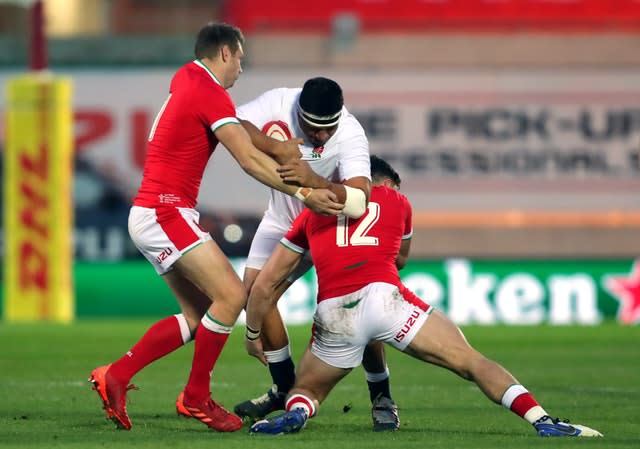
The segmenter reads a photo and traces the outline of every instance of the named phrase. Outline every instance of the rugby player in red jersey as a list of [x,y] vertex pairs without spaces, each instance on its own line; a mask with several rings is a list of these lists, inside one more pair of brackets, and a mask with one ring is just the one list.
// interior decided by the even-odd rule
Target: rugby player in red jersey
[[181,403],[190,416],[219,431],[237,431],[242,425],[242,420],[212,400],[210,393],[210,381],[214,366],[247,299],[245,288],[226,257],[208,233],[199,226],[199,214],[195,209],[198,192],[205,168],[218,143],[222,143],[246,173],[269,187],[298,198],[318,212],[336,216],[343,208],[336,195],[327,189],[311,189],[284,183],[277,171],[278,163],[266,154],[287,159],[281,152],[291,151],[291,146],[273,140],[258,150],[236,116],[235,106],[227,91],[240,76],[244,38],[240,30],[228,24],[211,23],[200,30],[195,45],[195,60],[186,64],[176,72],[171,82],[169,93],[152,126],[149,137],[142,181],[129,215],[129,233],[136,246],[162,277],[176,298],[182,313],[156,322],[129,351],[113,363],[94,369],[89,380],[99,395],[107,415],[121,429],[130,429],[132,425],[126,409],[126,396],[131,378],[144,367],[195,338],[195,349],[189,378],[181,397]]
[[599,431],[550,417],[528,390],[524,387],[504,368],[470,346],[459,328],[444,315],[420,299],[402,284],[397,270],[398,254],[408,255],[400,249],[412,235],[412,209],[408,199],[393,187],[399,184],[395,172],[386,162],[371,156],[372,188],[367,212],[358,219],[351,219],[342,215],[335,217],[318,215],[309,210],[302,211],[265,265],[255,281],[247,307],[245,343],[249,354],[264,359],[260,334],[265,316],[274,305],[273,289],[296,267],[305,251],[309,250],[317,272],[318,284],[317,309],[315,314],[312,340],[300,362],[295,383],[286,400],[286,413],[254,423],[250,433],[280,434],[300,431],[335,385],[355,367],[361,363],[365,346],[372,341],[383,341],[413,357],[451,370],[463,378],[474,382],[489,399],[504,406],[533,425],[539,436],[602,436]]

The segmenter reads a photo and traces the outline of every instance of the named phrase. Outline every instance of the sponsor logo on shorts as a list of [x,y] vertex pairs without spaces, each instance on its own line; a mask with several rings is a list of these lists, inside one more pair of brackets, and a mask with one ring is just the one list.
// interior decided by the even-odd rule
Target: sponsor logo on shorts
[[416,308],[411,315],[410,315],[400,331],[395,335],[394,340],[400,343],[406,336],[415,324],[417,320],[421,315],[422,311]]
[[168,256],[172,254],[173,252],[171,248],[166,248],[156,257],[156,261],[160,264],[162,264],[168,257]]

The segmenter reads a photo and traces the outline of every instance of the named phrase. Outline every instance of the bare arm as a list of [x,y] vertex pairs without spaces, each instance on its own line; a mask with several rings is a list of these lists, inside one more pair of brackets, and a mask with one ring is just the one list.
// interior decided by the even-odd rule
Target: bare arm
[[344,202],[346,197],[344,185],[346,185],[363,190],[367,203],[370,193],[370,181],[365,177],[357,177],[351,178],[343,183],[334,183],[328,180],[314,172],[306,161],[298,160],[292,160],[278,168],[280,176],[284,182],[315,188],[323,188],[328,189],[336,194],[339,202]]
[[398,254],[396,260],[396,267],[400,270],[405,267],[409,255],[411,243],[411,239],[406,239],[401,241],[401,246]]
[[259,335],[262,328],[265,316],[270,309],[276,306],[278,299],[274,293],[279,286],[295,268],[301,259],[303,255],[289,249],[282,245],[278,245],[259,274],[251,289],[246,309],[246,320],[247,332],[245,342],[246,349],[249,354],[256,357],[266,364],[261,341]]
[[249,135],[252,143],[255,147],[280,163],[284,163],[293,159],[297,159],[301,157],[301,153],[298,146],[303,143],[303,139],[297,138],[285,141],[281,141],[268,136],[262,132],[252,123],[246,120],[240,119],[240,122]]
[[[350,202],[353,207],[348,209],[354,211],[348,214],[344,213],[352,218],[359,218],[364,212],[367,206],[371,188],[369,179],[365,177],[357,177],[351,178],[341,183],[334,183],[324,178],[313,171],[307,162],[300,160],[292,160],[280,167],[278,171],[283,181],[314,188],[328,189],[336,195],[337,201],[343,204]],[[352,198],[348,198],[346,186],[361,190],[364,194],[364,198],[360,197],[354,204]]]
[[[287,184],[282,181],[277,171],[278,165],[275,160],[258,150],[252,143],[249,135],[242,126],[228,124],[216,129],[215,134],[218,139],[228,150],[246,173],[262,183],[291,196],[295,196],[300,186]],[[326,189],[315,189],[306,198],[304,203],[316,212],[331,215],[336,215],[340,214],[344,206],[337,201],[334,193]]]

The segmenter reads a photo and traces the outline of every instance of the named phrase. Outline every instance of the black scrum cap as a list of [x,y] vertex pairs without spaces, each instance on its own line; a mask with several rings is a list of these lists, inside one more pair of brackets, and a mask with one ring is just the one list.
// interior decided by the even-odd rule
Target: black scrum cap
[[341,88],[336,82],[330,79],[322,77],[316,77],[306,81],[299,98],[298,111],[303,120],[310,125],[316,127],[330,127],[336,125],[339,120],[344,102]]

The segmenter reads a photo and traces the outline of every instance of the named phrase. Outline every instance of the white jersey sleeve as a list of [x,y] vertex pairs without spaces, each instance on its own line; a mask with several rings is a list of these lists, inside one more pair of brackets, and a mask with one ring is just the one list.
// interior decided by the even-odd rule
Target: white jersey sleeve
[[269,121],[278,120],[290,121],[290,117],[292,112],[291,103],[292,94],[302,89],[277,88],[265,92],[253,100],[240,106],[236,110],[236,114],[239,119],[247,120],[259,128]]
[[338,168],[339,182],[356,177],[365,177],[371,181],[370,166],[370,153],[368,140],[362,127],[355,117],[344,108],[343,112],[343,116],[340,123],[341,131],[341,138],[338,144],[340,147],[339,154]]

